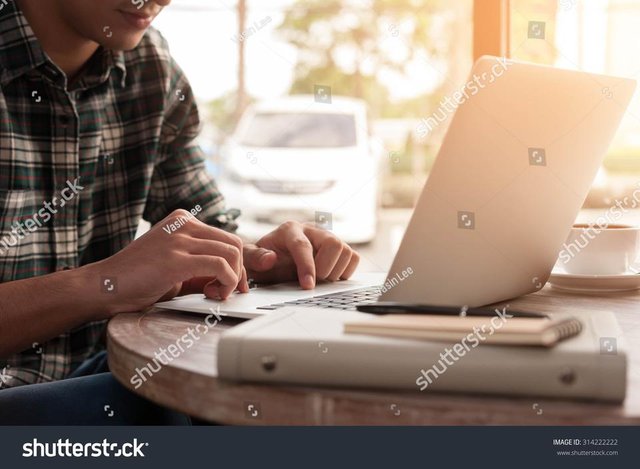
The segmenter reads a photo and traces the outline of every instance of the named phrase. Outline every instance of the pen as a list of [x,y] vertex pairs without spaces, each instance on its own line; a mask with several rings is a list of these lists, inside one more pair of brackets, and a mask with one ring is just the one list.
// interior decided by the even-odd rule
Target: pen
[[[424,314],[435,315],[458,316],[496,316],[500,309],[459,307],[442,306],[438,306],[419,304],[407,304],[392,302],[378,302],[373,303],[357,305],[357,310],[362,312],[381,315],[384,314]],[[512,317],[531,318],[550,318],[547,314],[542,313],[512,310],[508,311],[504,308],[505,314]]]

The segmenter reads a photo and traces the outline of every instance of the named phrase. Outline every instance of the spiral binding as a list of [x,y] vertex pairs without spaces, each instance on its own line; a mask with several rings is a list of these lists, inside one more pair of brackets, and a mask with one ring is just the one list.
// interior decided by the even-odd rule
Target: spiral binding
[[555,326],[554,329],[557,335],[558,340],[563,340],[570,337],[574,336],[578,334],[582,331],[583,327],[582,323],[577,319],[573,318]]

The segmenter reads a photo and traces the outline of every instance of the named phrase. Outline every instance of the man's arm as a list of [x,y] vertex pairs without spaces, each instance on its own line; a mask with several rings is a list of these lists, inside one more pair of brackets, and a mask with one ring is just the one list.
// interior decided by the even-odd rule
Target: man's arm
[[[33,342],[43,342],[84,323],[109,318],[117,313],[141,310],[162,299],[169,299],[181,292],[204,291],[208,297],[226,299],[237,287],[243,292],[248,291],[242,260],[242,242],[237,236],[202,223],[183,210],[177,210],[161,221],[147,233],[114,255],[104,260],[75,269],[33,278],[0,284],[0,358],[29,348]],[[116,288],[111,293],[103,289],[103,279],[109,279]],[[178,231],[166,230],[169,224],[181,224]]]
[[27,279],[0,284],[0,358],[30,348],[33,342],[43,342],[64,332],[88,322],[108,317],[110,312],[107,298],[101,298],[91,286],[98,284],[99,280],[88,266],[80,268]]

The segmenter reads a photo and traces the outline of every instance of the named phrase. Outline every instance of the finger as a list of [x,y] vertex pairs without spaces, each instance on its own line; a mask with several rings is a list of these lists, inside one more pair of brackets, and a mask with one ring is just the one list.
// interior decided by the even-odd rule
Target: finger
[[349,265],[346,268],[340,277],[341,279],[346,280],[350,278],[354,273],[359,264],[360,259],[360,255],[356,251],[352,251],[352,254]]
[[190,294],[198,293],[202,293],[204,288],[207,283],[208,283],[215,279],[211,277],[196,277],[183,282],[181,288],[179,292],[179,296]]
[[237,288],[221,284],[218,280],[210,281],[203,289],[203,294],[208,298],[219,300],[226,300]]
[[239,283],[239,277],[224,258],[205,255],[187,255],[182,261],[180,265],[183,272],[191,274],[186,278],[181,279],[184,281],[196,277],[215,277],[216,281],[220,284],[220,297],[224,299],[229,296]]
[[317,277],[324,280],[329,275],[336,265],[341,255],[344,246],[342,242],[332,235],[327,235],[320,243],[315,259]]
[[284,232],[285,240],[285,245],[288,251],[295,263],[299,283],[303,289],[311,289],[315,287],[316,281],[316,268],[313,256],[313,246],[311,242],[304,233],[300,225],[296,225],[290,224]]
[[277,259],[277,255],[274,251],[256,246],[257,245],[245,245],[243,249],[243,258],[245,267],[249,269],[250,271],[261,272],[267,271],[272,269],[276,263]]
[[195,238],[184,237],[182,242],[184,245],[184,250],[190,254],[197,255],[208,255],[222,257],[226,260],[240,278],[243,266],[241,252],[235,245],[219,241]]
[[242,249],[243,244],[241,238],[236,235],[227,232],[221,229],[210,226],[196,219],[193,219],[184,227],[187,228],[189,233],[196,237],[204,239],[211,239],[224,242],[235,246],[239,249]]
[[334,267],[327,277],[328,281],[337,281],[340,277],[349,264],[352,256],[352,251],[350,247],[344,246],[339,258]]
[[[211,240],[234,246],[238,251],[238,268],[237,273],[239,279],[241,276],[241,270],[244,266],[243,251],[243,243],[240,237],[218,228],[212,227],[202,222],[196,218],[193,218],[193,223],[189,223],[189,232],[194,236],[207,240]],[[235,287],[229,292],[227,294],[227,288],[225,285],[221,291],[226,294],[225,299],[235,288]],[[232,254],[235,255],[235,250]]]
[[326,279],[333,270],[341,255],[343,249],[346,245],[330,232],[310,225],[306,225],[304,231],[307,236],[310,240],[317,251],[315,256],[316,274],[318,279]]
[[220,283],[214,280],[206,284],[204,288],[203,287],[203,292],[206,298],[214,299],[219,300],[217,299],[222,299],[220,293]]
[[248,283],[247,272],[245,267],[242,268],[242,273],[240,281],[237,288],[240,293],[248,293],[249,291],[249,287]]
[[[166,228],[166,224],[173,223],[180,226],[179,232],[187,233],[194,237],[202,239],[208,239],[220,241],[236,246],[238,249],[242,249],[242,240],[237,236],[221,229],[210,226],[196,218],[190,216],[189,212],[182,210],[178,210],[173,212],[162,221],[156,225],[160,230],[165,231],[161,228]],[[167,235],[171,235],[175,232],[170,231]]]

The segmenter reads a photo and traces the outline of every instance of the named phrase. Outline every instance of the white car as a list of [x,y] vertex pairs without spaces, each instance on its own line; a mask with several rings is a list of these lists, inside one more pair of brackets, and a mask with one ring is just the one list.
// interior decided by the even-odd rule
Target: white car
[[313,96],[301,95],[260,102],[246,110],[234,133],[222,149],[223,170],[220,186],[229,207],[238,208],[242,211],[239,234],[253,241],[285,221],[315,222],[319,226],[330,230],[348,243],[364,243],[372,240],[376,232],[379,185],[379,165],[383,148],[369,136],[366,105],[362,100],[334,96],[330,102],[315,101]]

